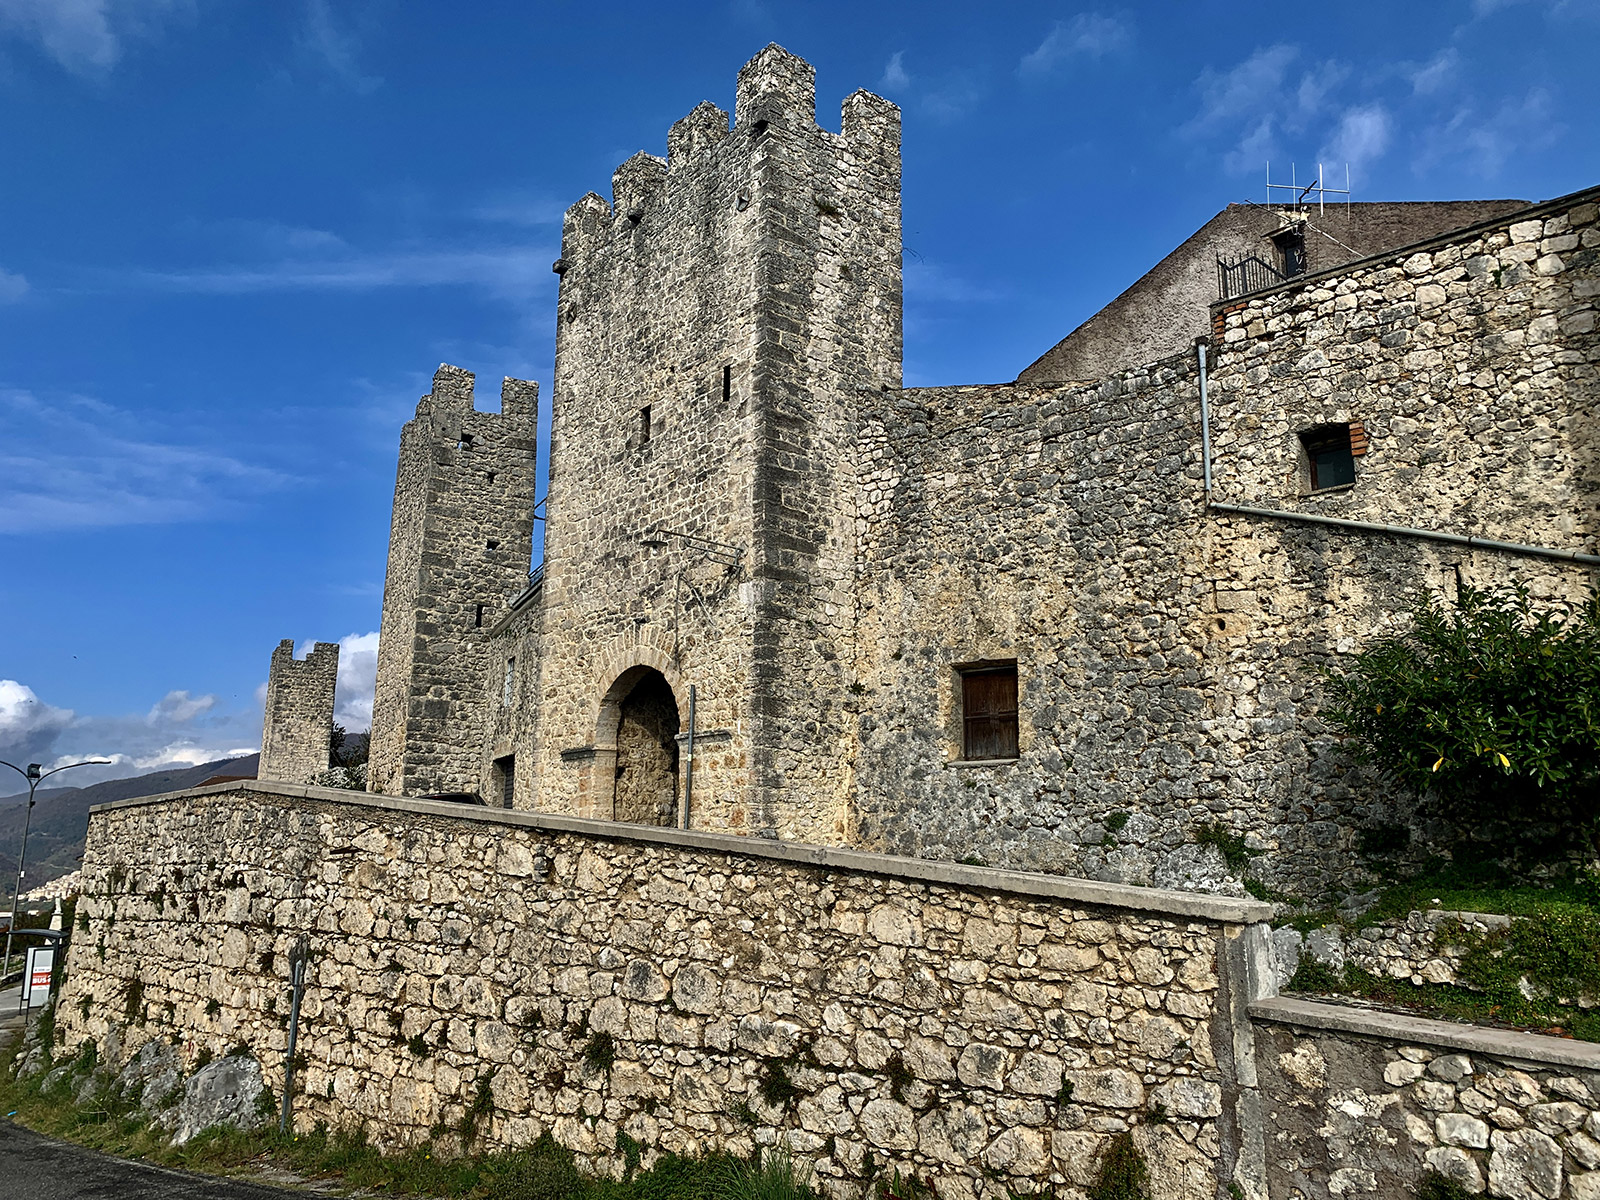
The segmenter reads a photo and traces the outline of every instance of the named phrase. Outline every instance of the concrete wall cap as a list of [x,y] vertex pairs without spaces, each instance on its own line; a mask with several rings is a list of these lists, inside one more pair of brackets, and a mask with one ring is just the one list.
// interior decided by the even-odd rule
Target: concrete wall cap
[[1387,1042],[1451,1048],[1539,1066],[1555,1065],[1590,1071],[1600,1071],[1600,1044],[1505,1029],[1454,1023],[1399,1013],[1358,1008],[1279,996],[1252,1002],[1248,1010],[1253,1020],[1310,1029],[1375,1037]]

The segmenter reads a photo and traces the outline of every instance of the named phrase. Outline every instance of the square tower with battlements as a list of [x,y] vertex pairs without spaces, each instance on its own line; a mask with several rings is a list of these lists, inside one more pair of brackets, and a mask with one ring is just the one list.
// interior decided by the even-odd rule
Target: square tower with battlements
[[[855,530],[854,423],[858,391],[899,387],[901,355],[900,161],[898,109],[863,91],[844,100],[839,133],[818,127],[811,65],[771,45],[740,70],[733,116],[706,102],[670,128],[665,160],[641,152],[615,171],[611,202],[590,193],[568,210],[563,228],[545,565],[537,669],[538,745],[527,745],[539,808],[666,824],[682,819],[683,792],[693,788],[691,824],[817,840],[837,839],[845,801],[829,747],[847,734],[838,700],[846,685]],[[691,687],[695,690],[696,754],[691,780],[686,756]]]
[[484,715],[482,700],[488,632],[528,581],[537,425],[537,383],[505,379],[499,414],[474,409],[472,373],[442,364],[401,439],[382,616],[369,767],[369,790],[394,796],[476,791]]

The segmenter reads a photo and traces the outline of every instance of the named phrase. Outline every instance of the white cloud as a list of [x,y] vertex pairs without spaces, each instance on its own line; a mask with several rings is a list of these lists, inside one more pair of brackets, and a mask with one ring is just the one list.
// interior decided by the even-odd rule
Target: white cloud
[[1426,63],[1412,70],[1409,76],[1414,92],[1419,95],[1431,95],[1440,91],[1454,80],[1459,66],[1459,55],[1454,48],[1445,48]]
[[340,654],[335,703],[335,720],[351,733],[369,729],[371,725],[379,639],[379,632],[353,633],[340,639]]
[[911,78],[904,66],[904,51],[896,51],[889,60],[878,85],[880,90],[891,93],[904,91],[911,86]]
[[1324,164],[1347,163],[1356,169],[1380,158],[1387,149],[1391,139],[1392,123],[1390,116],[1381,105],[1373,104],[1352,109],[1346,112],[1327,146],[1322,151],[1320,159]]
[[1126,22],[1116,17],[1095,13],[1080,13],[1068,21],[1057,21],[1037,48],[1022,57],[1018,67],[1020,75],[1036,77],[1046,75],[1075,55],[1097,58],[1125,47],[1132,42],[1132,30]]
[[0,534],[176,522],[210,518],[291,481],[286,475],[205,447],[158,441],[140,423],[111,406],[80,396],[47,403],[26,390],[0,389]]
[[173,690],[153,706],[145,719],[152,726],[167,722],[180,724],[188,722],[200,715],[210,711],[216,706],[218,699],[213,693],[194,697],[186,690]]
[[22,274],[10,272],[0,269],[0,304],[14,303],[19,301],[29,292],[29,284],[27,280]]
[[[144,714],[117,716],[84,715],[43,702],[28,685],[12,680],[0,680],[0,759],[24,765],[39,761],[47,770],[90,759],[105,759],[106,764],[79,768],[52,780],[44,786],[79,786],[169,766],[200,764],[254,753],[261,720],[259,707],[220,713],[214,695],[194,696],[189,690],[171,690]],[[12,780],[0,779],[0,794],[13,795],[26,788],[19,777]]]
[[534,228],[560,225],[564,216],[564,207],[545,193],[530,191],[509,191],[495,194],[470,210],[469,215],[479,221],[525,228]]
[[35,43],[61,66],[77,74],[104,74],[122,57],[124,40],[128,35],[152,31],[162,16],[175,7],[188,7],[177,0],[0,0],[0,31]]
[[1350,103],[1350,67],[1332,60],[1302,64],[1299,47],[1279,44],[1258,49],[1227,72],[1205,69],[1195,83],[1202,101],[1198,112],[1184,130],[1199,141],[1226,140],[1221,162],[1232,174],[1258,174],[1269,163],[1285,162],[1284,179],[1288,178],[1287,164],[1298,158],[1307,168],[1298,174],[1308,183],[1315,175],[1315,165],[1306,162],[1308,146],[1320,144],[1321,161],[1331,169],[1334,163],[1370,163],[1386,152],[1394,137],[1396,123],[1388,108],[1377,102]]
[[1280,44],[1256,50],[1251,56],[1227,72],[1219,73],[1208,67],[1201,74],[1196,85],[1201,95],[1201,109],[1191,124],[1204,127],[1214,127],[1239,119],[1261,119],[1263,110],[1280,103],[1289,66],[1299,57],[1298,47]]
[[[72,723],[75,714],[69,709],[57,708],[40,700],[31,688],[14,680],[0,679],[0,758],[24,766],[33,761],[40,761],[46,757],[57,739]],[[8,778],[0,781],[0,789],[13,790],[7,785],[15,781]]]
[[301,46],[340,84],[359,94],[368,94],[383,84],[382,78],[364,73],[359,66],[360,41],[354,34],[338,27],[328,0],[308,0],[299,40]]

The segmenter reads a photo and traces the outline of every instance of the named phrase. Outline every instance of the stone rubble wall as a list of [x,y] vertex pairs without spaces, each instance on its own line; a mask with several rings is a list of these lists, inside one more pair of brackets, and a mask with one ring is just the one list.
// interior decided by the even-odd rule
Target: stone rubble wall
[[[1425,854],[1439,831],[1413,814],[1414,803],[1356,764],[1317,713],[1321,669],[1403,625],[1418,595],[1517,581],[1553,605],[1581,600],[1596,577],[1591,567],[1543,558],[1205,510],[1197,365],[1192,353],[1082,385],[906,389],[863,400],[860,455],[855,844],[888,851],[1179,887],[1240,888],[1217,854],[1194,840],[1212,822],[1243,840],[1254,856],[1245,872],[1278,891],[1313,898],[1360,887],[1359,830],[1410,824],[1412,855]],[[1600,224],[1594,191],[1426,247],[1359,263],[1220,308],[1209,382],[1216,501],[1594,552],[1600,546],[1600,352],[1594,317],[1600,293]],[[1010,658],[1019,664],[1019,755],[1015,763],[960,763],[959,665]],[[1332,422],[1358,422],[1368,435],[1353,487],[1311,494],[1299,433]]]
[[654,1152],[787,1144],[834,1194],[859,1195],[868,1175],[896,1168],[935,1178],[940,1197],[976,1197],[989,1178],[1026,1194],[1049,1184],[1061,1198],[1082,1197],[1108,1138],[1130,1128],[1152,1163],[1152,1200],[1211,1195],[1236,1175],[1247,1181],[1253,1094],[1233,1013],[1249,998],[1244,963],[1268,906],[725,837],[299,789],[228,785],[96,809],[91,822],[82,899],[57,1021],[66,1054],[94,1039],[104,1055],[134,1056],[151,1039],[170,1039],[190,1068],[203,1048],[218,1056],[243,1043],[265,1066],[269,1087],[281,1089],[290,947],[306,933],[313,955],[299,1044],[306,1056],[295,1121],[366,1128],[387,1145],[419,1142],[437,1125],[454,1125],[485,1086],[494,1106],[483,1126],[488,1146],[526,1145],[547,1130],[600,1172],[620,1169],[619,1132]]
[[[1457,1181],[1473,1194],[1484,1192],[1504,1200],[1596,1200],[1600,1195],[1600,1048],[1580,1043],[1372,1014],[1395,1027],[1392,1036],[1371,1037],[1340,1030],[1300,1028],[1281,1020],[1256,1021],[1257,1065],[1263,1093],[1274,1097],[1267,1139],[1267,1181],[1270,1200],[1338,1200],[1345,1197],[1408,1197],[1427,1170]],[[1469,1052],[1429,1040],[1406,1041],[1402,1025],[1437,1026],[1447,1038],[1477,1042]],[[1521,1055],[1507,1044],[1518,1040],[1550,1047],[1563,1062]]]
[[1405,917],[1360,926],[1353,930],[1335,922],[1303,933],[1289,926],[1273,929],[1272,938],[1276,977],[1280,988],[1286,984],[1306,957],[1337,972],[1350,963],[1375,975],[1420,984],[1456,984],[1464,947],[1438,940],[1437,927],[1443,922],[1452,922],[1479,936],[1507,927],[1513,918],[1502,915],[1444,910],[1414,910]]
[[257,774],[259,778],[303,785],[329,766],[340,644],[317,642],[305,660],[296,660],[293,639],[284,639],[272,654],[265,701],[262,742]]

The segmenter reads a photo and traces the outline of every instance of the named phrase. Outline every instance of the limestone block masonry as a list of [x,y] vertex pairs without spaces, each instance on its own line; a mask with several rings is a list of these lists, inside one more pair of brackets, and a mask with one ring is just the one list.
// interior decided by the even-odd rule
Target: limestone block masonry
[[290,947],[305,933],[313,950],[299,1045],[306,1058],[295,1121],[366,1128],[389,1146],[415,1142],[456,1121],[484,1085],[493,1099],[486,1145],[526,1145],[547,1130],[599,1172],[620,1169],[619,1131],[656,1153],[787,1144],[834,1194],[858,1196],[870,1175],[897,1167],[935,1178],[941,1197],[976,1197],[989,1177],[1028,1194],[1049,1182],[1061,1197],[1081,1196],[1107,1138],[1130,1128],[1151,1161],[1154,1200],[1210,1196],[1232,1179],[1258,1197],[1260,1125],[1241,1017],[1261,954],[1267,905],[738,838],[302,788],[232,784],[94,811],[82,898],[57,1019],[67,1053],[94,1039],[112,1071],[151,1039],[170,1039],[188,1062],[246,1044],[281,1090]]
[[316,773],[328,769],[340,648],[338,644],[317,642],[305,660],[296,660],[293,639],[283,639],[272,654],[265,703],[261,751],[257,773],[259,778],[299,784],[308,783]]

